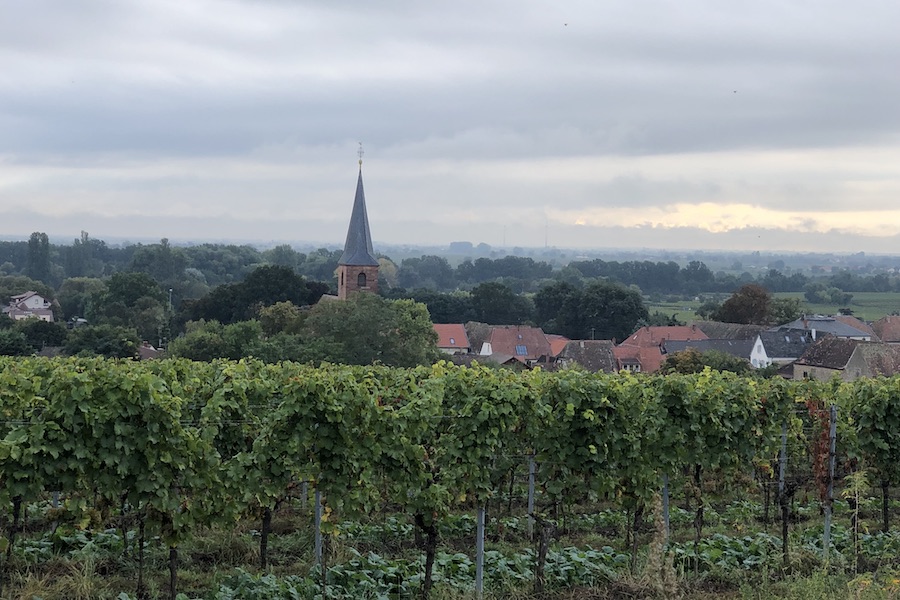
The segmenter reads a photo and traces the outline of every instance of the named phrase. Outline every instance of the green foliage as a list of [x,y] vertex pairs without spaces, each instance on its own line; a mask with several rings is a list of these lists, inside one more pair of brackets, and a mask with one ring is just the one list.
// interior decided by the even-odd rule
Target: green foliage
[[510,288],[500,282],[489,282],[480,284],[473,288],[471,295],[472,310],[476,320],[482,322],[495,325],[512,324],[522,324],[531,319],[533,308],[530,300],[513,292]]
[[51,302],[55,297],[53,289],[44,283],[22,275],[7,275],[5,276],[0,276],[0,304],[7,307],[11,297],[17,295],[30,291],[34,291]]
[[23,320],[17,321],[15,327],[19,331],[25,336],[27,342],[34,351],[39,351],[46,346],[64,346],[68,335],[68,331],[64,325],[56,322],[50,322],[35,318],[30,318]]
[[223,325],[216,321],[200,321],[188,323],[185,335],[173,340],[167,350],[172,357],[201,361],[209,361],[220,358],[236,360],[253,355],[259,346],[262,338],[262,329],[258,321],[244,321],[227,325]]
[[748,284],[743,286],[727,299],[713,316],[715,320],[732,323],[765,325],[771,321],[771,295],[766,289],[756,284]]
[[64,349],[67,354],[85,356],[96,355],[111,358],[135,358],[140,340],[135,330],[130,328],[110,325],[94,325],[75,328],[69,334]]
[[[33,346],[29,343],[24,333],[18,328],[10,328],[8,329],[0,329],[0,355],[7,356],[24,356],[32,354],[34,350]],[[1,318],[7,319],[3,315]]]
[[106,285],[101,279],[85,277],[75,277],[64,280],[57,293],[58,300],[62,309],[64,319],[68,320],[77,317],[83,317],[88,311],[88,304],[92,298],[102,298],[107,289]]
[[[585,288],[578,290],[564,284],[556,284],[556,288],[549,298],[545,298],[545,306],[551,306],[551,302],[559,302],[556,313],[551,317],[556,326],[555,332],[560,333],[574,339],[624,339],[633,332],[638,322],[649,320],[649,315],[639,292],[613,283],[601,281],[589,284]],[[550,316],[546,308],[543,315]]]
[[429,364],[437,357],[436,336],[426,308],[421,304],[408,300],[391,301],[372,294],[359,293],[344,301],[320,302],[309,311],[304,328],[304,337],[317,345],[322,354],[317,358],[328,361],[354,365],[364,365],[378,363],[394,366],[411,366]]
[[675,373],[700,373],[707,367],[716,371],[727,371],[739,374],[748,374],[751,370],[750,364],[747,360],[722,352],[713,350],[701,352],[693,348],[689,348],[685,350],[669,354],[661,367],[660,372],[664,374]]
[[256,316],[261,308],[284,302],[290,302],[298,306],[304,306],[315,303],[328,289],[327,285],[317,282],[309,282],[289,268],[282,266],[264,266],[254,269],[243,282],[221,285],[214,289],[206,296],[198,300],[186,303],[183,311],[186,320],[214,320],[224,324],[230,324],[250,319]]
[[50,246],[47,234],[42,232],[35,232],[31,234],[28,243],[28,252],[25,272],[29,277],[47,284],[51,284],[51,267]]

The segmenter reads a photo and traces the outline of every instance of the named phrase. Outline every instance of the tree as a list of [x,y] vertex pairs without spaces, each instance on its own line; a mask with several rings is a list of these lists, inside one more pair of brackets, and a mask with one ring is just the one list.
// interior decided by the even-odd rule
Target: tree
[[110,358],[136,358],[139,339],[136,331],[132,328],[103,324],[76,328],[70,332],[64,348],[66,353],[70,355],[98,355]]
[[34,350],[27,340],[23,332],[17,329],[0,329],[0,355],[13,356],[26,356],[32,354]]
[[740,374],[745,374],[749,372],[751,367],[748,361],[729,354],[713,350],[702,353],[693,347],[688,349],[668,355],[659,372],[664,374],[677,373],[688,374],[701,372],[707,367],[717,371],[728,371]]
[[260,308],[287,301],[299,306],[304,306],[317,302],[328,290],[328,286],[320,282],[310,282],[287,267],[269,265],[259,267],[252,272],[240,283],[222,285],[215,288],[206,296],[193,302],[185,303],[184,310],[185,320],[215,320],[225,324],[229,324],[253,318],[258,313]]
[[560,309],[567,299],[580,293],[578,287],[566,281],[559,281],[543,287],[534,295],[534,303],[536,311],[537,323],[542,327],[547,327],[553,330],[556,326],[556,320]]
[[586,339],[589,333],[596,339],[610,339],[623,340],[633,332],[638,321],[649,319],[648,312],[639,293],[623,286],[607,282],[596,282],[587,286],[580,294],[576,323],[581,327],[581,335],[574,339]]
[[432,255],[424,255],[419,258],[411,258],[403,260],[399,268],[397,284],[402,287],[409,288],[425,288],[443,290],[453,289],[456,285],[454,272],[445,258]]
[[263,254],[272,265],[286,267],[292,270],[296,270],[299,266],[306,258],[304,254],[299,253],[287,244],[281,244],[263,253]]
[[706,300],[695,310],[695,314],[702,319],[713,319],[721,308],[721,304],[714,300]]
[[799,298],[792,298],[773,298],[770,303],[769,313],[769,323],[775,325],[787,323],[798,319],[803,313],[803,308]]
[[25,273],[30,277],[48,284],[51,284],[51,267],[49,239],[46,233],[38,232],[31,233],[28,243],[28,252]]
[[258,321],[253,320],[224,325],[216,321],[201,321],[188,323],[185,335],[173,340],[169,346],[168,351],[171,356],[185,358],[198,361],[208,361],[219,358],[235,360],[255,354],[262,338],[262,328]]
[[51,301],[55,298],[55,296],[52,288],[45,284],[26,276],[16,275],[11,275],[7,276],[0,276],[0,303],[4,306],[8,305],[9,301],[12,296],[24,293],[28,291],[35,291],[44,298]]
[[465,292],[458,292],[446,293],[421,288],[407,293],[401,289],[389,296],[394,299],[407,298],[423,303],[427,306],[431,319],[435,323],[464,323],[473,319],[474,315],[471,295]]
[[532,319],[533,305],[528,298],[514,294],[507,286],[496,282],[488,282],[476,286],[472,291],[472,304],[475,320],[496,325],[508,324],[507,325],[521,324]]
[[67,338],[68,331],[64,325],[54,322],[50,322],[35,318],[30,318],[16,322],[16,329],[22,333],[30,347],[35,351],[39,351],[46,346],[63,346]]
[[183,278],[184,272],[187,265],[187,259],[182,250],[171,247],[167,238],[162,238],[159,244],[138,247],[133,254],[129,270],[147,274],[160,284],[170,288]]
[[67,320],[76,317],[83,317],[87,312],[87,307],[89,300],[92,296],[99,296],[107,291],[107,286],[102,280],[88,277],[72,277],[63,281],[57,293],[57,299],[62,310],[63,318]]
[[361,365],[380,363],[391,366],[407,367],[432,363],[437,357],[437,337],[425,305],[409,300],[388,300],[373,294],[359,293],[344,301],[321,302],[312,308],[307,317],[303,336],[309,345],[316,345],[321,353],[320,359],[333,362]]
[[280,333],[297,334],[301,332],[305,321],[305,313],[297,306],[291,302],[283,301],[260,309],[258,317],[263,333],[267,336],[274,336]]
[[732,296],[725,300],[721,307],[714,316],[715,320],[732,323],[766,325],[770,322],[771,311],[771,296],[765,288],[756,284],[747,284],[738,289]]

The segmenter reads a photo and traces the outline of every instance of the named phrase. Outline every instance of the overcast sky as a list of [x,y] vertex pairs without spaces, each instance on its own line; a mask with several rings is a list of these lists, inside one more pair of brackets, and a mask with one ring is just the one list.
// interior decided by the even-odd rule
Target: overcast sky
[[444,244],[457,240],[514,246],[694,248],[900,253],[900,2],[867,0],[640,1],[628,0],[402,1],[200,0],[0,0],[0,236],[26,236],[35,230],[75,238],[82,229],[97,237],[343,242],[355,190],[358,141],[365,145],[363,172],[374,243]]

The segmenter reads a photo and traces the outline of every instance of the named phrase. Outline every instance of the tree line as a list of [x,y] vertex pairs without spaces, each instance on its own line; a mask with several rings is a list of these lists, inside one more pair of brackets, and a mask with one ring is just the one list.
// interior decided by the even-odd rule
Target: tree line
[[[673,261],[633,261],[575,260],[561,266],[527,257],[467,258],[454,267],[445,257],[434,255],[407,258],[397,262],[381,254],[383,286],[404,291],[423,289],[445,292],[469,290],[482,283],[499,281],[517,293],[534,293],[552,281],[566,281],[573,284],[599,279],[639,288],[643,294],[694,296],[703,293],[731,293],[743,285],[755,283],[772,292],[805,292],[810,302],[829,301],[839,303],[846,293],[900,291],[900,276],[885,273],[860,275],[849,270],[814,277],[798,272],[787,274],[773,267],[763,274],[714,272],[703,262],[695,260],[683,266]],[[34,232],[27,241],[0,241],[0,275],[24,275],[57,289],[65,279],[76,277],[106,277],[121,271],[144,271],[180,298],[197,298],[218,285],[240,281],[259,265],[285,266],[310,280],[332,282],[341,250],[322,248],[303,253],[286,244],[263,250],[248,245],[216,244],[172,246],[166,238],[155,244],[131,244],[112,246],[84,232],[70,244],[51,244],[46,233]]]

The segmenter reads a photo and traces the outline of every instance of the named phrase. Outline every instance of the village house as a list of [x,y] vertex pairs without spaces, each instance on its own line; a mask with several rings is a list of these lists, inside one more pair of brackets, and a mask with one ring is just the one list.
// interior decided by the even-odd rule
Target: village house
[[506,362],[503,357],[510,357],[530,367],[543,357],[545,361],[552,355],[552,348],[545,334],[540,328],[524,326],[496,326],[491,328],[488,340],[484,342],[479,355],[485,357],[490,356],[496,362]]
[[653,373],[659,370],[666,357],[664,352],[665,344],[670,341],[687,341],[708,339],[707,335],[696,326],[648,326],[640,329],[614,348],[613,352],[617,363],[617,370],[624,370],[634,372]]
[[815,342],[793,365],[793,379],[798,380],[807,379],[828,380],[836,376],[845,381],[850,381],[863,377],[891,376],[900,372],[900,348],[887,344],[875,342],[867,342],[848,338],[828,337]]
[[2,313],[17,321],[31,318],[35,318],[49,322],[53,322],[54,318],[50,302],[35,291],[29,291],[22,294],[11,297],[9,305],[2,308]]
[[[812,344],[816,341],[812,332],[804,329],[791,329],[785,328],[774,331],[765,331],[760,333],[759,337],[765,349],[767,356],[772,363],[779,365],[789,364],[800,358]],[[826,333],[819,333],[819,339],[831,336]]]
[[613,352],[615,347],[611,340],[574,340],[566,343],[556,357],[556,364],[561,368],[572,368],[577,366],[595,374],[596,372],[613,373],[617,372],[618,366]]
[[663,354],[669,354],[684,351],[690,348],[702,353],[713,351],[730,355],[745,360],[754,368],[763,368],[769,366],[772,362],[768,356],[758,333],[753,339],[715,339],[680,341],[674,340],[665,342],[663,346]]
[[809,331],[814,340],[824,332],[835,337],[864,341],[878,341],[872,329],[855,317],[843,315],[834,316],[812,315],[804,315],[799,319],[782,325],[774,330],[789,329],[795,329]]
[[900,316],[894,315],[888,315],[876,321],[872,324],[872,328],[881,341],[888,344],[900,344]]
[[465,326],[461,324],[434,324],[433,327],[438,336],[437,346],[441,352],[451,355],[464,354],[470,354],[471,348]]

